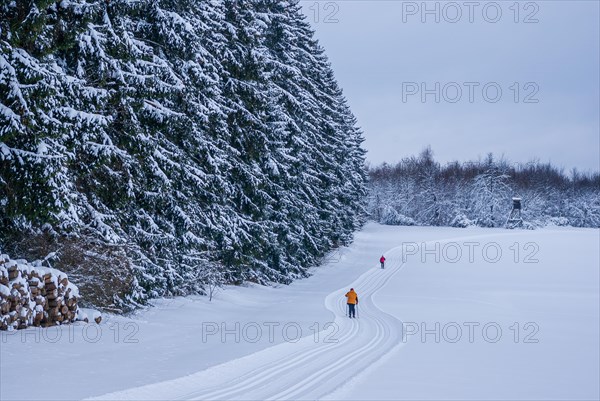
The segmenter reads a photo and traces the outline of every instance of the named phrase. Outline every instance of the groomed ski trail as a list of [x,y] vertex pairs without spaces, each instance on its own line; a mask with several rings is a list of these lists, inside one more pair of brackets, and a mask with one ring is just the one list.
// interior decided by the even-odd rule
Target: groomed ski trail
[[[401,343],[402,337],[402,321],[378,309],[371,297],[402,269],[400,246],[387,252],[388,267],[381,269],[378,263],[350,284],[331,293],[325,299],[325,307],[336,315],[332,326],[326,326],[319,334],[319,342],[311,334],[294,343],[285,342],[184,377],[102,395],[91,400],[156,400],[165,399],[188,400],[248,400],[319,399],[334,391]],[[359,296],[358,319],[351,319],[346,316],[347,308],[344,295],[351,287],[355,288]],[[330,334],[330,341],[324,340]],[[338,329],[333,335],[332,328]]]

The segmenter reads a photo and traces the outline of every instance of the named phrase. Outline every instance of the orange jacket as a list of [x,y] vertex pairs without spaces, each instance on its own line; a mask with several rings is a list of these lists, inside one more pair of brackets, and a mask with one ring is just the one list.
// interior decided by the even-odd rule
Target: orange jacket
[[347,293],[344,295],[348,298],[347,301],[348,304],[357,304],[358,302],[358,297],[357,293],[353,290],[352,290]]

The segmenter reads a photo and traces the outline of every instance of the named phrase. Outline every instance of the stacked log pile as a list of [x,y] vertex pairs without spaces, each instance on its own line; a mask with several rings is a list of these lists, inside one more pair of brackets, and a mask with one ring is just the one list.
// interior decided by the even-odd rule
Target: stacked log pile
[[43,267],[39,265],[31,264],[24,260],[12,260],[6,255],[0,255],[0,330],[22,329],[32,326],[45,327],[73,322],[78,319],[79,310],[78,305],[79,292],[77,287],[71,283],[65,273],[55,269]]

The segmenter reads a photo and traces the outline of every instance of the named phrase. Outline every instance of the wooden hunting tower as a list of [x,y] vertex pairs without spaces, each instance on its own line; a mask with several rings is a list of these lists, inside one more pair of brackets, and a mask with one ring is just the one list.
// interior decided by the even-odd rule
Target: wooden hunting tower
[[505,227],[511,229],[523,226],[523,221],[521,215],[521,197],[512,197],[512,209],[505,224]]

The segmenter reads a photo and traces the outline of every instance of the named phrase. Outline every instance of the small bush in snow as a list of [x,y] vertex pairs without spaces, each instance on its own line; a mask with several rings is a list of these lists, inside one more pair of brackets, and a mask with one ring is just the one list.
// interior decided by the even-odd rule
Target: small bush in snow
[[450,227],[464,228],[475,225],[473,221],[468,218],[465,214],[461,213],[454,217],[450,223]]
[[390,206],[386,206],[381,214],[380,221],[381,224],[390,225],[394,225],[411,226],[415,225],[415,221],[411,218],[403,215],[397,212]]

